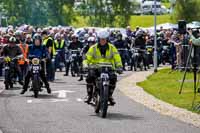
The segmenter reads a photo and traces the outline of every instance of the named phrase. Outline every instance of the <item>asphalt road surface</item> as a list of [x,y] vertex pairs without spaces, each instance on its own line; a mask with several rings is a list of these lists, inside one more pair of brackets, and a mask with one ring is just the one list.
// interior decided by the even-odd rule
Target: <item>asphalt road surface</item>
[[[116,100],[117,104],[113,107],[109,107],[108,113],[108,117],[105,119],[103,119],[94,113],[94,108],[84,103],[83,100],[86,94],[85,83],[84,81],[80,82],[77,81],[77,77],[73,78],[71,76],[67,77],[62,77],[63,73],[57,73],[57,80],[53,83],[50,84],[54,94],[48,95],[45,89],[41,94],[38,99],[32,98],[32,92],[28,92],[24,95],[19,95],[20,91],[18,86],[12,90],[8,90],[4,91],[0,94],[0,129],[4,133],[200,133],[200,129],[195,127],[166,116],[163,116],[131,100],[116,89],[114,96]],[[119,77],[127,76],[127,73]],[[2,82],[0,85],[2,86]]]

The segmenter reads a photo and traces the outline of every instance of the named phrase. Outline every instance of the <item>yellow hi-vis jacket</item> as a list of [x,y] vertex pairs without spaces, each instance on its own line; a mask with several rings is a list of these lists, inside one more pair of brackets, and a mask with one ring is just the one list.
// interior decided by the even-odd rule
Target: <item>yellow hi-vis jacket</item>
[[116,68],[122,67],[121,57],[120,56],[116,47],[113,45],[109,43],[107,44],[109,48],[106,51],[106,56],[104,57],[102,56],[99,47],[98,49],[98,44],[96,44],[90,47],[87,53],[86,52],[86,57],[84,61],[83,62],[83,66],[86,67],[92,65],[97,65],[102,63],[111,64],[112,64],[114,70]]
[[52,37],[49,37],[43,40],[43,45],[46,46],[49,39],[52,40],[53,44],[52,49],[52,53],[54,57],[56,55],[56,51],[54,42]]

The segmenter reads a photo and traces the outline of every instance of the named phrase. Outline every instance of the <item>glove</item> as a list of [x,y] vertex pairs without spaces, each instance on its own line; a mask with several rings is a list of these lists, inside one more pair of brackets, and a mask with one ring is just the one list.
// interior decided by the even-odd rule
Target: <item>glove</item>
[[4,60],[6,62],[10,62],[11,60],[11,58],[9,57],[5,57]]
[[118,74],[122,74],[123,73],[123,69],[121,68],[117,68],[116,71]]

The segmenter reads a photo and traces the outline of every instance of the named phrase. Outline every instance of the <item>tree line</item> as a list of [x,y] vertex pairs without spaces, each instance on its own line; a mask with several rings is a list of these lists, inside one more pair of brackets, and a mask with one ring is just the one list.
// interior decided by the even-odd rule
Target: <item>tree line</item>
[[[138,9],[138,3],[136,3],[136,0],[83,0],[83,4],[79,5],[78,9],[74,8],[76,7],[75,0],[0,0],[0,15],[6,16],[9,24],[16,25],[27,24],[39,26],[58,25],[69,25],[76,21],[82,21],[79,19],[77,19],[77,16],[81,16],[85,17],[88,21],[88,25],[93,26],[104,26],[102,27],[111,26],[115,26],[124,27],[129,24],[129,21],[132,14],[134,14],[134,11]],[[172,18],[176,21],[180,19],[184,19],[190,22],[196,20],[200,20],[200,6],[197,6],[200,4],[200,0],[176,0],[176,4],[174,14],[173,12]],[[169,0],[161,0],[167,2]]]

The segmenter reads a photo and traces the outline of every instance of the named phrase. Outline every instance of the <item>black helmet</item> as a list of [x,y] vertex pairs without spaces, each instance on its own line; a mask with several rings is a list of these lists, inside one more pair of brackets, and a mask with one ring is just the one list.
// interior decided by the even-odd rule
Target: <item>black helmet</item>
[[121,33],[119,33],[115,36],[119,39],[123,39],[121,38],[123,37]]

